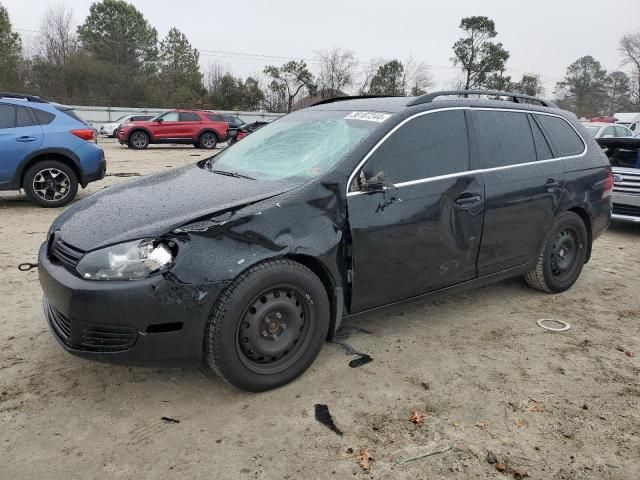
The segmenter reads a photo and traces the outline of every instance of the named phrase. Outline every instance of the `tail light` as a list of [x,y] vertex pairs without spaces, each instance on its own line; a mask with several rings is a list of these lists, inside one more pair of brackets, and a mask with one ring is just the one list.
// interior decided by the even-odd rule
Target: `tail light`
[[609,167],[608,174],[607,178],[604,185],[604,189],[603,191],[602,198],[605,198],[611,196],[613,192],[614,184],[614,180],[613,173],[611,167]]
[[87,141],[92,141],[97,143],[97,131],[93,129],[77,129],[75,130],[71,130],[70,134],[71,133],[80,138]]

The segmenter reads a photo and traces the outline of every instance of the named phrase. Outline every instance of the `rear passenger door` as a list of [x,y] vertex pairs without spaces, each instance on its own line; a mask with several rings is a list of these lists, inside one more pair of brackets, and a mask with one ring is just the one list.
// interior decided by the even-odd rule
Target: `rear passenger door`
[[546,139],[535,120],[528,113],[505,110],[486,110],[478,109],[471,112],[472,124],[472,144],[471,169],[482,171],[485,189],[485,211],[482,238],[477,267],[479,276],[485,276],[525,264],[536,257],[547,228],[560,202],[565,176],[562,160],[555,160]]
[[0,185],[13,183],[18,165],[29,155],[39,149],[43,139],[43,131],[31,111],[26,107],[16,106],[0,103]]
[[195,112],[181,112],[180,117],[179,138],[187,139],[191,138],[195,138],[199,132],[202,122],[199,115]]
[[[469,173],[469,151],[465,112],[459,109],[422,114],[406,122],[374,149],[362,167],[356,171],[348,192],[348,214],[352,245],[353,266],[351,311],[356,312],[408,298],[473,279],[476,275],[476,261],[482,228],[483,196],[482,176]],[[367,178],[382,175],[390,186],[382,191],[366,191],[359,180],[363,175]]]

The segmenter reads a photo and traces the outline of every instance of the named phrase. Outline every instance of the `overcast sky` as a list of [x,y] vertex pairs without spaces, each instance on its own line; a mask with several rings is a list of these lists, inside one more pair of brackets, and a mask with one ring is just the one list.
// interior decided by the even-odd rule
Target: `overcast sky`
[[[617,51],[619,39],[625,33],[640,30],[640,0],[528,0],[441,0],[437,1],[379,0],[324,0],[312,3],[298,0],[225,0],[182,0],[178,1],[136,0],[131,2],[141,11],[162,37],[174,26],[184,32],[194,46],[200,49],[203,67],[216,61],[229,66],[236,75],[260,73],[266,64],[282,64],[289,57],[307,59],[312,70],[317,66],[313,63],[314,51],[339,47],[350,48],[364,64],[375,58],[409,58],[429,64],[437,87],[450,87],[458,72],[451,64],[452,45],[460,36],[459,24],[462,16],[487,15],[495,21],[499,40],[512,55],[507,64],[509,75],[518,80],[523,72],[541,73],[549,96],[556,81],[563,77],[567,66],[581,56],[591,54],[609,70],[619,69],[621,59]],[[47,0],[0,0],[7,8],[13,24],[28,45],[39,25],[41,13],[47,4]],[[62,0],[64,4],[73,10],[76,23],[82,23],[92,2],[84,0]],[[253,55],[238,55],[220,52],[240,52]]]

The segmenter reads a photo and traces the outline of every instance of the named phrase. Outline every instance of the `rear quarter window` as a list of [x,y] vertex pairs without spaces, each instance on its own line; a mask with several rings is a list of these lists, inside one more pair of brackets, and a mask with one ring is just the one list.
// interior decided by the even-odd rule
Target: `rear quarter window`
[[574,156],[582,154],[585,148],[585,145],[580,137],[567,121],[561,118],[547,115],[536,114],[535,117],[547,135],[551,143],[552,148],[556,157],[563,157]]
[[39,125],[45,125],[49,124],[55,119],[55,115],[49,112],[43,111],[44,110],[32,109],[33,112],[37,121]]
[[472,165],[472,169],[482,169],[508,166],[537,161],[532,131],[526,113],[494,110],[490,111],[477,110],[472,112],[474,123],[478,152],[476,165]]
[[59,111],[66,115],[83,124],[88,125],[89,125],[87,122],[74,112],[74,110],[68,107],[66,107],[62,105],[55,105],[55,108]]

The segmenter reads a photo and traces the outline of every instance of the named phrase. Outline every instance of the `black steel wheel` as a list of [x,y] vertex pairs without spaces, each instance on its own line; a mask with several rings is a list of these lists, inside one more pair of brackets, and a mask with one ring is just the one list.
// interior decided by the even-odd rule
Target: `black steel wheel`
[[215,134],[211,132],[204,132],[199,139],[199,147],[206,149],[214,149],[217,144],[217,138]]
[[68,166],[60,161],[50,160],[46,160],[37,163],[30,168],[25,174],[23,182],[23,187],[31,201],[41,206],[54,208],[64,206],[71,202],[74,198],[78,189],[78,180],[74,171]]
[[586,225],[583,220],[578,214],[568,211],[558,215],[551,226],[545,238],[543,246],[534,268],[524,276],[529,285],[541,291],[557,293],[568,289],[575,283],[581,272],[586,259],[589,238]]
[[150,142],[149,135],[142,131],[135,131],[130,135],[129,140],[129,146],[134,149],[146,149]]
[[304,372],[316,357],[327,335],[330,311],[327,295],[322,283],[314,273],[301,264],[285,259],[277,259],[258,264],[240,275],[221,295],[210,316],[205,339],[205,357],[209,367],[234,386],[249,391],[262,391],[278,387],[291,381]]

